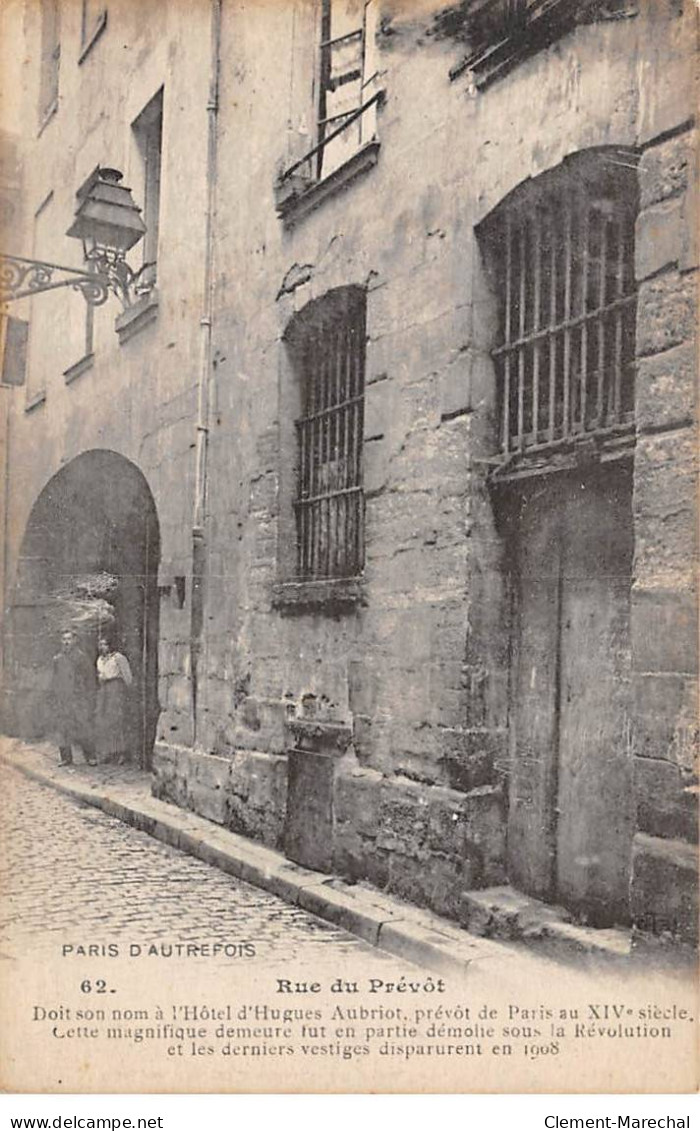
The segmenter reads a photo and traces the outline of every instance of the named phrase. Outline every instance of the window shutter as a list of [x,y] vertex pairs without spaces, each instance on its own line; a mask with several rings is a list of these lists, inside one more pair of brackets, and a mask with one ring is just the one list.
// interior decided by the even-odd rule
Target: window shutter
[[0,331],[0,343],[2,351],[2,385],[9,386],[21,386],[25,384],[28,335],[28,322],[12,317],[7,317],[3,322]]

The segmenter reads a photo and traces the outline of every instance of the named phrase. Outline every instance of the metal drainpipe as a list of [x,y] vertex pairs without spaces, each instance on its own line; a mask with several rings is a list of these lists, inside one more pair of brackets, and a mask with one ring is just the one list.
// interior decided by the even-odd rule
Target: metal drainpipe
[[192,565],[190,655],[193,728],[193,746],[198,742],[198,682],[204,622],[205,586],[207,558],[206,530],[207,476],[207,455],[209,424],[209,398],[211,371],[213,296],[213,223],[215,208],[217,165],[217,125],[219,89],[222,0],[211,0],[210,82],[207,106],[207,195],[205,215],[204,274],[203,308],[200,320],[201,334],[201,346],[198,382],[198,401],[195,443],[195,476],[192,539]]

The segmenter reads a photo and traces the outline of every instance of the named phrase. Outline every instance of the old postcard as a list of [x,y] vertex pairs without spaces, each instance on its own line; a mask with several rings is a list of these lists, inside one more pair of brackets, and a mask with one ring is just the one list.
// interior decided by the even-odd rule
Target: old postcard
[[0,320],[3,572],[1,1086],[9,1092],[690,1092],[698,1087],[697,891],[696,326],[697,319],[696,4],[681,0],[3,0]]

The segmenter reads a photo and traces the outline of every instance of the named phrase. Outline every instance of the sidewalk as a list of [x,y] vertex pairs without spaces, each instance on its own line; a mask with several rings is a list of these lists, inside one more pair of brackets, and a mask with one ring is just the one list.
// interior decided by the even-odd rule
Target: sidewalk
[[[300,867],[280,853],[151,796],[149,774],[128,767],[90,766],[80,762],[69,768],[57,766],[57,748],[50,743],[30,744],[0,736],[0,760],[42,784],[53,788],[79,802],[99,809],[177,849],[278,896],[392,954],[444,975],[474,978],[476,972],[522,984],[523,977],[542,978],[567,958],[581,972],[599,964],[601,956],[592,945],[590,953],[558,954],[533,953],[522,944],[478,937],[438,916],[358,883],[351,886],[340,879]],[[630,956],[617,955],[618,962]]]

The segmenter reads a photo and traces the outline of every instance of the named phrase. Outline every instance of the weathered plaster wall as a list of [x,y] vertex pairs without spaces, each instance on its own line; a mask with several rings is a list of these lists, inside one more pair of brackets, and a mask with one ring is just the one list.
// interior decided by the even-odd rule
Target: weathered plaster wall
[[[41,490],[61,466],[86,449],[111,449],[125,456],[144,473],[155,499],[160,523],[164,576],[190,574],[193,454],[202,295],[206,149],[206,110],[209,75],[209,15],[207,6],[152,2],[145,20],[143,5],[130,0],[109,6],[107,26],[80,63],[80,4],[62,4],[61,53],[58,111],[37,131],[37,95],[40,5],[27,5],[25,99],[26,140],[24,254],[81,267],[80,245],[63,235],[73,218],[76,190],[97,163],[123,169],[126,183],[133,185],[137,204],[143,204],[131,123],[161,86],[165,86],[157,317],[121,345],[113,327],[120,308],[114,298],[95,312],[94,360],[84,373],[67,383],[63,373],[84,355],[85,304],[81,296],[67,290],[41,296],[16,308],[32,322],[27,389],[14,391],[9,433],[11,504],[7,529],[9,572],[5,592],[6,603],[12,604],[18,556],[31,509]],[[172,714],[173,735],[185,739],[191,733],[189,683],[187,678],[189,618],[168,596],[161,607],[161,698]],[[50,222],[45,225],[48,243],[32,247],[32,216],[52,192]],[[46,397],[32,408],[30,397],[41,387]],[[129,254],[132,264],[140,266],[139,246]]]

